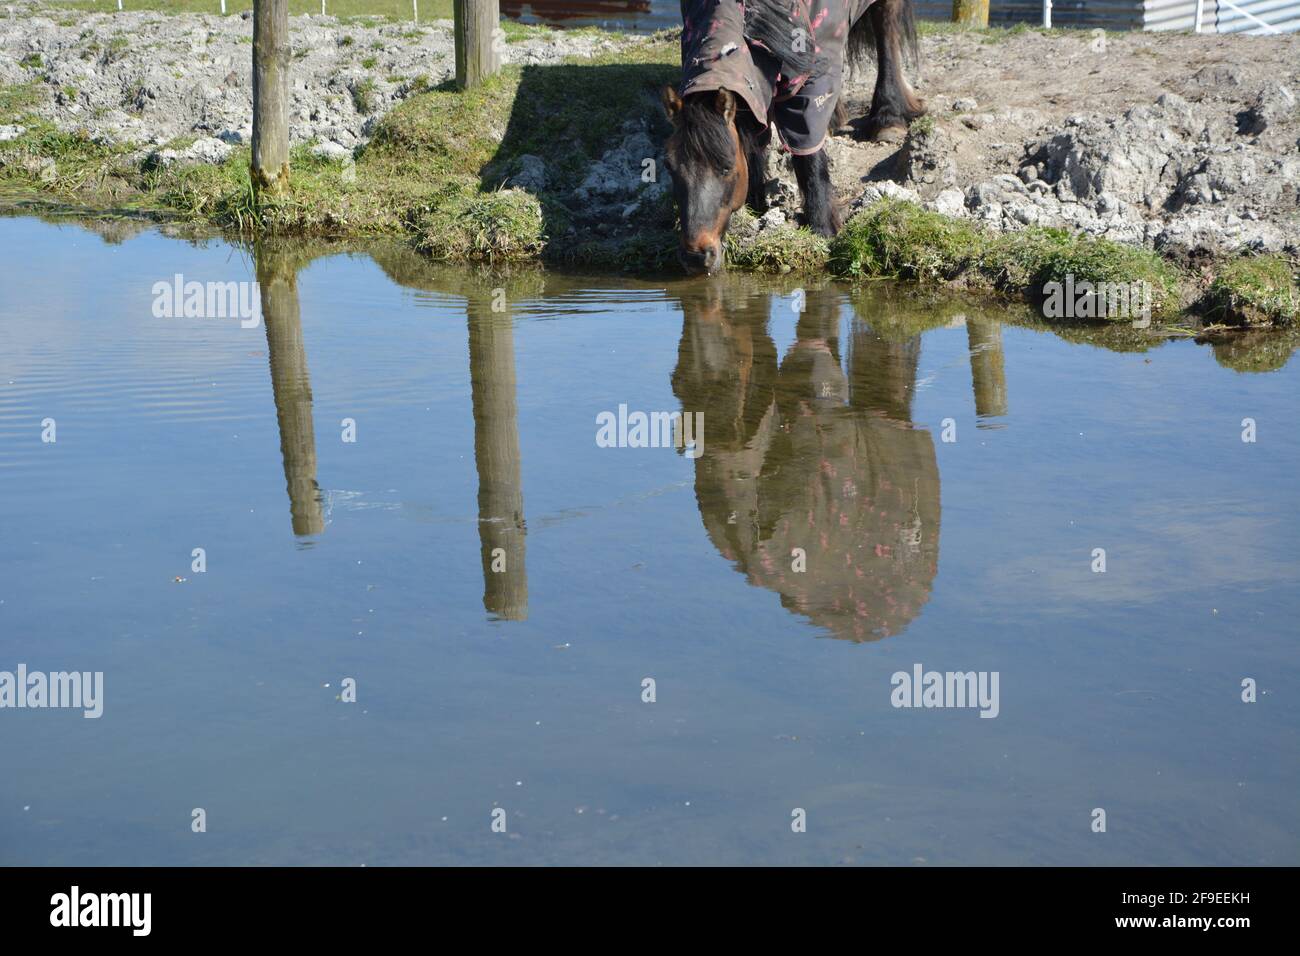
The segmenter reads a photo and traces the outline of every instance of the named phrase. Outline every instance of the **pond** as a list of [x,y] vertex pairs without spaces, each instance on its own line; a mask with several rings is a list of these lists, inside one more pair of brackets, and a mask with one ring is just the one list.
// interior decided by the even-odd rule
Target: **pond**
[[[854,287],[735,275],[692,281],[518,273],[503,277],[432,266],[403,247],[246,249],[217,239],[187,241],[127,223],[99,229],[21,216],[0,223],[0,670],[103,673],[98,718],[71,707],[0,708],[0,864],[1295,864],[1300,861],[1300,704],[1286,690],[1299,679],[1298,362],[1249,374],[1230,367],[1230,351],[1180,339],[1143,351],[1119,351],[1015,322],[997,309],[876,284]],[[929,672],[978,675],[978,698],[932,706],[906,683]],[[233,289],[225,318],[190,292],[252,282]]]
[[677,0],[500,0],[501,15],[526,23],[541,24],[562,27],[578,27],[593,26],[644,33],[681,26],[681,6]]

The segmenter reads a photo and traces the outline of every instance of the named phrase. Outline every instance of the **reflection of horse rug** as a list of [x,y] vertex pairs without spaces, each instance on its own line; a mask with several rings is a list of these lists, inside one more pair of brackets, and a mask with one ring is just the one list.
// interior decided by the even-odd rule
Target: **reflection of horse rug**
[[864,14],[874,0],[749,0],[682,0],[682,95],[724,88],[738,94],[760,123],[774,122],[783,144],[795,155],[808,155],[820,149],[827,136],[841,89],[845,51],[851,26]]

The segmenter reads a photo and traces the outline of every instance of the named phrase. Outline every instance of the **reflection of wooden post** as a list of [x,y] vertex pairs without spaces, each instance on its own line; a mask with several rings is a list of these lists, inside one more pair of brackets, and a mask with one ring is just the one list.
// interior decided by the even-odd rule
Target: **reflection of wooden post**
[[478,501],[481,556],[484,579],[484,607],[505,620],[524,620],[527,616],[527,582],[525,562],[525,530],[521,482],[521,460],[518,431],[512,321],[508,315],[494,315],[484,300],[471,294],[467,300],[472,401],[475,429],[475,457],[479,481]]
[[288,185],[289,163],[289,128],[288,124],[290,43],[287,0],[254,0],[253,51],[253,119],[251,176],[255,187],[274,193],[282,192]]
[[976,413],[979,418],[1002,416],[1007,414],[1007,397],[1000,323],[985,318],[969,317],[967,321],[968,340]]
[[290,257],[262,246],[256,250],[256,272],[269,351],[270,370],[279,426],[283,464],[290,501],[293,532],[298,535],[320,534],[325,529],[316,477],[317,464],[309,374],[302,332],[295,266]]
[[484,79],[497,71],[499,64],[494,45],[494,34],[499,28],[499,0],[453,0],[455,55],[455,74],[457,86],[461,89],[470,89],[481,84]]
[[989,0],[953,0],[953,7],[952,22],[979,28],[987,28],[989,20]]
[[894,421],[910,423],[912,419],[912,403],[915,392],[921,347],[921,337],[916,335],[904,340],[888,340],[879,335],[867,323],[853,322],[849,349],[850,405],[857,409],[868,409]]

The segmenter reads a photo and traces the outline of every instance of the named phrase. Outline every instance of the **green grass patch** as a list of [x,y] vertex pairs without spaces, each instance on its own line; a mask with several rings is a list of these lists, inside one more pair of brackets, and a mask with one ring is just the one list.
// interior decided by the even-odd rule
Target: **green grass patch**
[[1046,282],[1105,283],[1148,282],[1152,293],[1152,314],[1165,314],[1179,309],[1183,277],[1173,265],[1150,250],[1046,228],[993,235],[968,220],[951,219],[908,202],[884,199],[853,217],[830,247],[830,270],[847,278],[898,278],[924,282],[958,283],[977,290],[993,289],[1038,300]]
[[1212,281],[1207,294],[1207,312],[1212,319],[1229,323],[1252,325],[1282,323],[1293,324],[1300,315],[1300,284],[1297,280],[1298,265],[1280,254],[1242,257],[1225,263]]
[[[414,8],[411,0],[326,0],[325,9],[328,15],[340,18],[371,18],[383,21],[412,22],[414,18]],[[221,0],[122,0],[126,11],[152,11],[172,15],[201,13],[221,15]],[[452,0],[418,0],[420,22],[436,19],[452,19]],[[64,0],[60,8],[88,13],[108,13],[117,11],[117,0]],[[317,15],[321,13],[321,0],[288,0],[290,16]],[[253,8],[253,0],[226,0],[226,15],[235,15]]]
[[[1146,283],[1151,292],[1151,315],[1168,315],[1180,310],[1183,278],[1174,265],[1149,249],[1081,235],[1072,235],[1060,230],[1029,229],[1023,232],[1003,234],[987,246],[981,268],[1003,290],[1027,292],[1032,299],[1041,296],[1044,284],[1051,282],[1065,285],[1071,278],[1076,289],[1085,281],[1095,287],[1102,284],[1119,286],[1139,282]],[[1108,318],[1127,320],[1132,316],[1124,314]],[[1020,276],[1027,277],[1022,285],[1016,278]]]
[[46,96],[44,84],[36,82],[27,84],[0,87],[0,123],[11,124],[23,119],[29,111],[41,103]]
[[459,174],[474,175],[495,156],[510,113],[518,82],[518,71],[502,71],[471,92],[461,93],[447,83],[432,91],[414,96],[398,105],[381,119],[361,158],[412,169],[420,168],[434,178]]
[[128,159],[129,148],[118,145],[106,145],[94,141],[83,132],[69,132],[60,130],[48,122],[31,117],[23,117],[25,131],[15,139],[0,145],[3,161],[0,165],[0,180],[17,186],[28,186],[59,193],[96,192],[102,190],[109,179],[118,180],[133,174],[134,168]]
[[497,262],[538,258],[545,246],[544,222],[541,205],[537,197],[518,189],[481,191],[473,180],[451,180],[423,207],[413,211],[411,225],[418,249],[436,260]]
[[556,179],[576,187],[590,162],[611,146],[625,123],[645,115],[652,107],[656,87],[677,80],[679,56],[676,43],[646,42],[594,55],[576,62],[551,66],[507,67],[472,92],[463,93],[446,84],[426,94],[412,97],[386,114],[376,130],[368,152],[393,158],[419,159],[434,175],[456,173],[484,176],[486,186],[495,186],[493,174],[501,175],[520,155],[533,154],[544,158]]
[[852,217],[830,246],[829,264],[833,272],[847,278],[898,278],[926,282],[954,280],[977,264],[988,243],[986,236],[972,224],[925,210],[913,203],[884,199]]
[[377,83],[373,78],[367,77],[354,84],[351,89],[351,96],[355,109],[360,113],[368,115],[374,111],[376,105],[375,100],[377,92]]
[[[949,21],[916,20],[917,36],[949,36],[961,34],[968,34],[978,37],[982,43],[990,44],[1000,42],[1032,31],[1047,36],[1068,36],[1074,33],[1084,32],[1059,29],[1045,29],[1025,23],[1018,23],[1008,27],[995,26],[979,28]],[[1085,32],[1084,36],[1090,38]]]
[[753,215],[745,208],[733,215],[732,228],[725,240],[726,257],[730,266],[744,270],[774,274],[821,272],[825,270],[829,252],[827,240],[803,228],[798,228],[788,223],[749,236],[745,227]]

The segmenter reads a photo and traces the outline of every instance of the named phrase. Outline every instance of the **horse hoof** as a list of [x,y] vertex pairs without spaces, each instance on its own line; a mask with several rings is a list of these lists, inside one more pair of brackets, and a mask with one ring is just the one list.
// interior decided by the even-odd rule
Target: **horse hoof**
[[878,129],[872,134],[871,139],[873,142],[892,144],[900,143],[906,138],[907,132],[907,127],[903,125],[892,125]]

